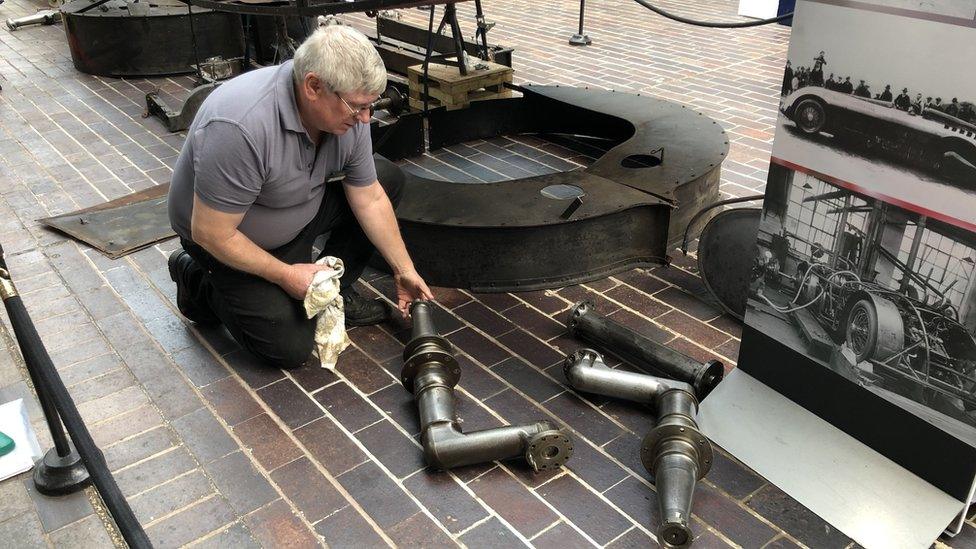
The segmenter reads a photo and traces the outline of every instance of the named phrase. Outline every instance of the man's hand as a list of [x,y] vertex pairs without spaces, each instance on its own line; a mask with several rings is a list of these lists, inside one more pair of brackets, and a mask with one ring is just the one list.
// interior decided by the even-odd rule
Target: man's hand
[[308,289],[316,273],[320,271],[328,271],[332,269],[326,265],[310,264],[292,264],[283,269],[279,279],[274,281],[292,297],[300,301],[304,301]]
[[398,308],[405,319],[409,317],[409,307],[411,302],[416,299],[429,300],[434,300],[433,295],[424,281],[415,270],[411,270],[394,275],[394,279],[397,293]]

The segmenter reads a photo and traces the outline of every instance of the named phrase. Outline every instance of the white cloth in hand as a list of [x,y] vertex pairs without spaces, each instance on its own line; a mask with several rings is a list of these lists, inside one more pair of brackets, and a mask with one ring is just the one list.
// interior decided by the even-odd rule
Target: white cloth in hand
[[340,279],[344,272],[344,266],[341,259],[331,256],[327,256],[318,260],[316,264],[329,266],[331,270],[318,271],[314,276],[304,299],[304,308],[309,319],[318,315],[314,337],[320,362],[323,368],[334,369],[340,353],[351,344],[345,329],[343,299],[340,294]]

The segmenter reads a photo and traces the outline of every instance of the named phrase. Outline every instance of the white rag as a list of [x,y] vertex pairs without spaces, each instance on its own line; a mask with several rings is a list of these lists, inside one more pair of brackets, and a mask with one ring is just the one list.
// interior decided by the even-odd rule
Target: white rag
[[318,315],[314,338],[322,367],[330,370],[334,369],[340,353],[351,344],[345,329],[343,299],[340,294],[340,279],[344,272],[344,266],[341,259],[331,256],[327,256],[318,260],[315,264],[328,266],[331,270],[318,271],[314,276],[304,299],[304,308],[309,319]]

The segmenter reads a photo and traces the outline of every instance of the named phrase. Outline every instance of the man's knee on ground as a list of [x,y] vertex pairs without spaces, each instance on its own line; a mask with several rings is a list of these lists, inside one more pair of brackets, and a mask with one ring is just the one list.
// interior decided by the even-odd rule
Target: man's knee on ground
[[395,207],[401,199],[405,182],[405,178],[402,169],[394,163],[387,159],[375,154],[374,159],[377,173],[377,177],[381,185],[390,199],[391,202]]
[[246,347],[254,354],[263,360],[267,365],[282,369],[292,369],[300,367],[308,362],[314,347],[314,321],[290,316],[286,317],[266,319],[270,326],[262,340],[252,340]]

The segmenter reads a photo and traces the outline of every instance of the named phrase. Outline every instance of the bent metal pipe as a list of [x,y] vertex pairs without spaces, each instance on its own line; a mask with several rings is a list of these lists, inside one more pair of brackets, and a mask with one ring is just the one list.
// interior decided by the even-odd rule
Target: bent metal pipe
[[427,464],[440,469],[446,469],[496,460],[523,457],[536,472],[561,467],[573,453],[572,443],[566,434],[546,421],[502,427],[467,433],[462,432],[456,418],[454,387],[460,379],[460,368],[453,354],[451,343],[438,334],[432,320],[430,303],[416,300],[410,307],[413,320],[412,336],[405,348],[401,379],[404,386],[414,394],[418,406],[421,426],[421,439]]
[[571,308],[566,323],[567,329],[573,336],[589,342],[643,369],[660,373],[670,378],[690,383],[693,387],[695,396],[702,400],[723,379],[724,367],[720,361],[712,360],[702,363],[677,351],[660,344],[633,330],[595,312],[593,304],[588,301],[580,301]]
[[642,439],[641,460],[656,486],[661,519],[658,536],[661,545],[668,548],[687,547],[694,537],[689,526],[692,500],[696,484],[711,469],[712,451],[710,443],[699,430],[696,421],[698,401],[690,384],[643,374],[611,369],[605,365],[601,354],[591,349],[581,349],[566,359],[564,366],[565,376],[571,386],[582,391],[634,401],[657,409],[657,425]]

